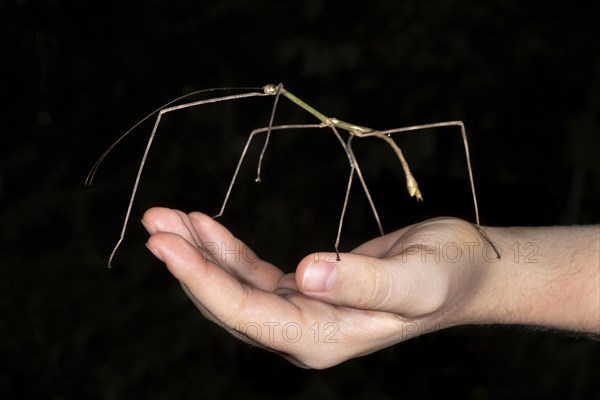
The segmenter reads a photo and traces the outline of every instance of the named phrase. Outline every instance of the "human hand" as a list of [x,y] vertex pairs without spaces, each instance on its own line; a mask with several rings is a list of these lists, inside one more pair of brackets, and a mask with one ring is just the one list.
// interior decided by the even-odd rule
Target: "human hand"
[[465,322],[478,311],[472,304],[484,281],[487,269],[481,251],[473,252],[468,247],[483,244],[482,236],[472,225],[462,220],[447,218],[436,219],[417,224],[367,242],[350,253],[340,253],[341,261],[336,261],[335,254],[317,253],[304,257],[295,273],[285,274],[278,268],[259,258],[220,224],[204,214],[183,212],[162,208],[153,208],[144,213],[143,224],[151,235],[147,245],[154,255],[163,261],[204,316],[222,326],[238,338],[277,352],[298,366],[314,368],[326,368],[355,357],[373,352],[414,336]]

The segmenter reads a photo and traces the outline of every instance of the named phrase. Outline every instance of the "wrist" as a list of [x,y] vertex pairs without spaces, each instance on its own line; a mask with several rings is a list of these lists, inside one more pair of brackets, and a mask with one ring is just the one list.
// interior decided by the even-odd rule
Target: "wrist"
[[585,227],[513,228],[485,228],[489,238],[494,242],[502,256],[499,260],[486,259],[483,265],[486,269],[480,290],[470,306],[467,314],[464,319],[467,323],[484,324],[490,323],[535,325],[600,334],[600,232],[597,226]]

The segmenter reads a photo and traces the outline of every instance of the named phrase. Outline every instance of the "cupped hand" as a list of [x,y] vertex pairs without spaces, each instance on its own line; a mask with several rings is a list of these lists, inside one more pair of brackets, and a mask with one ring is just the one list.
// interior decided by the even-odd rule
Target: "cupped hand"
[[365,243],[350,253],[340,253],[340,261],[332,253],[316,253],[303,258],[295,273],[287,274],[259,257],[224,227],[208,216],[197,212],[186,214],[180,211],[163,208],[152,208],[145,213],[142,222],[151,235],[147,245],[154,255],[163,261],[204,316],[223,327],[238,338],[279,353],[298,366],[309,368],[326,368],[355,357],[373,352],[414,336],[467,322],[476,309],[473,305],[485,279],[486,271],[482,249],[486,242],[472,224],[454,218],[440,218],[413,225]]

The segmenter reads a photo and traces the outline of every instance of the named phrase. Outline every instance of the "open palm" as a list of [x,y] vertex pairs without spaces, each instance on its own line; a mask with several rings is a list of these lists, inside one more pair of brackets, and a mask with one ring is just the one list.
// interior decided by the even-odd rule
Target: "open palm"
[[[472,268],[473,262],[450,263],[439,259],[429,250],[429,260],[423,260],[422,248],[434,249],[439,240],[459,242],[457,236],[473,241],[481,239],[470,224],[457,219],[438,219],[411,226],[368,242],[351,252],[340,254],[341,261],[337,262],[331,254],[317,253],[308,256],[300,262],[296,273],[286,274],[272,264],[262,260],[224,227],[206,215],[199,213],[188,214],[166,208],[152,208],[144,214],[143,223],[151,235],[147,247],[165,263],[203,315],[241,339],[279,353],[295,364],[303,367],[324,368],[335,365],[351,358],[370,353],[411,337],[451,325],[448,318],[469,297],[465,287],[476,288],[479,274],[473,272],[483,268]],[[305,289],[309,268],[313,271],[336,269],[335,279],[327,290],[311,292]]]

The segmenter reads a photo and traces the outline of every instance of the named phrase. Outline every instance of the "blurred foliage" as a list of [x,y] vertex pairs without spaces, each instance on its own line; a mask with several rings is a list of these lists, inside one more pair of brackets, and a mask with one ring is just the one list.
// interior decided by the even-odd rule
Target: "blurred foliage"
[[[88,168],[108,145],[145,113],[175,97],[194,89],[284,82],[287,88],[326,114],[358,124],[382,129],[436,121],[463,120],[467,126],[483,222],[492,225],[536,225],[566,223],[598,223],[600,198],[599,128],[600,54],[599,6],[562,1],[391,1],[349,2],[316,0],[271,2],[256,0],[178,1],[111,1],[7,0],[0,4],[3,31],[0,62],[4,77],[0,156],[0,398],[36,398],[214,398],[228,396],[250,398],[327,396],[331,398],[437,398],[450,395],[468,399],[535,397],[570,399],[600,398],[597,380],[600,352],[596,342],[548,332],[506,327],[458,328],[427,335],[325,371],[301,371],[276,356],[238,342],[198,315],[173,278],[144,248],[145,235],[137,222],[146,208],[155,205],[214,213],[218,208],[249,130],[268,123],[270,100],[246,100],[173,113],[164,119],[145,171],[128,235],[111,270],[104,265],[117,237],[133,179],[152,122],[144,124],[108,156],[90,189],[82,187]],[[333,137],[318,130],[274,135],[265,163],[264,182],[256,186],[253,177],[259,143],[253,147],[222,222],[264,257],[289,270],[308,252],[332,249],[349,166]],[[458,133],[445,129],[398,136],[427,201],[415,205],[405,193],[400,168],[389,149],[374,141],[354,142],[387,231],[443,213],[473,219],[461,142]],[[377,233],[361,191],[354,190],[341,246],[346,251]],[[283,100],[276,119],[280,123],[313,120]]]

